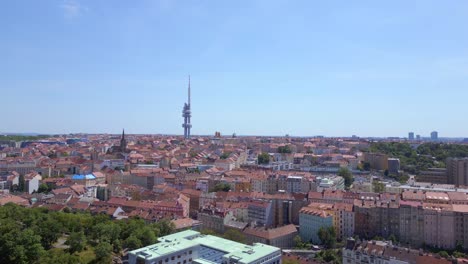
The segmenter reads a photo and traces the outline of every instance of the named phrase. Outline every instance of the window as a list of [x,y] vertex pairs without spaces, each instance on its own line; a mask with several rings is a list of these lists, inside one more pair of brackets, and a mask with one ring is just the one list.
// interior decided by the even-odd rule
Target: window
[[182,256],[178,255],[177,258],[180,258]]
[[175,256],[173,256],[172,255],[171,260],[174,260],[175,258]]
[[189,254],[192,254],[192,250],[191,251],[190,249]]
[[168,262],[170,260],[167,258],[166,257],[165,262]]

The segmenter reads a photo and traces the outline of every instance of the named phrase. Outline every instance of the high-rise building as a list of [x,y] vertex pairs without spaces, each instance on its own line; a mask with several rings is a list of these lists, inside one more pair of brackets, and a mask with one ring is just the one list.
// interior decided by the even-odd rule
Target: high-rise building
[[420,135],[416,135],[416,140],[421,140],[421,136]]
[[189,75],[188,92],[188,102],[184,104],[182,115],[183,119],[184,117],[184,122],[182,125],[182,126],[184,129],[184,137],[185,139],[189,139],[190,137],[190,130],[192,126],[190,122],[191,116],[191,100],[190,95],[191,97],[190,84],[190,77]]
[[433,141],[437,141],[438,139],[438,132],[437,131],[433,131],[432,133],[431,131],[431,140]]
[[400,160],[396,158],[389,158],[388,161],[388,169],[389,173],[393,175],[397,175],[399,174],[400,166]]
[[467,186],[468,184],[468,158],[449,158],[446,160],[447,174],[447,179],[449,184],[453,184],[457,186]]
[[412,141],[416,138],[413,136],[415,136],[414,132],[409,132],[408,137],[409,140]]

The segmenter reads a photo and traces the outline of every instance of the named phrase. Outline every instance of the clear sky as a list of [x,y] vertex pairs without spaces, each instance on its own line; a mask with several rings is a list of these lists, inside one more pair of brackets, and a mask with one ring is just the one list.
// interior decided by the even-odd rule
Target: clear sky
[[186,96],[188,73],[192,80],[192,134],[212,134],[216,131],[226,134],[250,135],[345,136],[406,136],[409,130],[427,137],[432,130],[439,131],[440,136],[468,136],[468,1],[393,0],[389,1],[273,1],[176,1],[70,0],[62,1],[13,0],[0,2],[0,131],[54,133],[88,132],[119,133],[123,127],[129,133],[183,133],[181,112]]

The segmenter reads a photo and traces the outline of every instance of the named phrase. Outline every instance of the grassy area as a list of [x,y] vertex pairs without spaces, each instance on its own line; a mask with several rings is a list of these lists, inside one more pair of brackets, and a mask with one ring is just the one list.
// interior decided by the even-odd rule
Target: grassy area
[[91,246],[87,245],[86,249],[83,251],[77,254],[80,257],[81,263],[85,264],[90,263],[94,260],[96,256],[95,255],[94,250]]

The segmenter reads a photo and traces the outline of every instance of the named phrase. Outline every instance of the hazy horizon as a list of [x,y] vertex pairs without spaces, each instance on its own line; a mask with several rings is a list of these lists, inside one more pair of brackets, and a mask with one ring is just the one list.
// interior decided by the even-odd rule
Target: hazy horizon
[[[47,133],[25,132],[10,132],[0,131],[0,135],[8,135],[31,136],[42,136],[71,135],[77,135],[81,134],[88,135],[121,135],[122,131],[118,133],[108,133],[104,132],[102,133],[96,132],[92,133],[84,132],[54,133]],[[354,135],[337,135],[333,136],[327,135],[288,135],[289,137],[296,138],[312,138],[316,137],[333,138],[351,138],[352,136],[356,136],[359,138],[380,138],[384,139],[389,138],[398,138],[402,139],[409,138],[406,136],[394,136],[390,135],[386,136],[376,136]],[[136,135],[175,136],[183,136],[183,134],[177,133],[130,133],[126,131],[125,134],[128,135]],[[239,134],[235,133],[237,137],[284,137],[287,135],[259,135]],[[447,137],[443,136],[439,136],[438,139],[464,139],[468,137],[463,136]],[[210,136],[214,136],[214,132],[213,134],[193,134],[194,137],[199,136],[203,137]],[[430,136],[420,135],[422,139],[426,140],[430,139]],[[221,134],[222,137],[229,137],[233,136],[233,134]]]
[[0,87],[3,109],[0,131],[19,133],[67,134],[74,132],[119,134],[123,128],[130,134],[183,134],[182,108],[187,96],[188,74],[192,77],[192,135],[211,135],[218,130],[224,135],[269,135],[314,136],[407,137],[409,131],[427,138],[432,131],[439,131],[439,137],[463,138],[468,128],[463,118],[468,112],[465,105],[468,94],[468,1],[396,1],[386,2],[364,1],[357,2],[265,1],[229,2],[138,1],[128,2],[80,0],[52,1],[10,1],[0,3],[0,23],[2,30],[0,37]]

